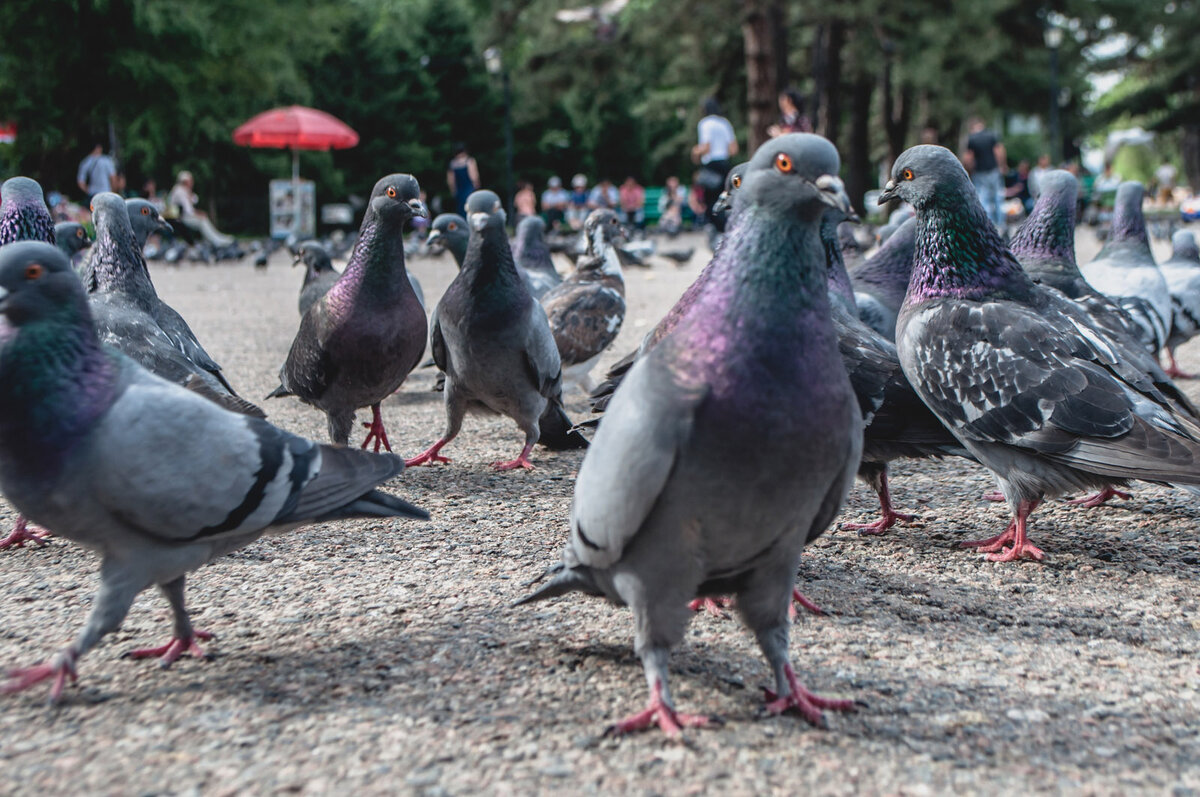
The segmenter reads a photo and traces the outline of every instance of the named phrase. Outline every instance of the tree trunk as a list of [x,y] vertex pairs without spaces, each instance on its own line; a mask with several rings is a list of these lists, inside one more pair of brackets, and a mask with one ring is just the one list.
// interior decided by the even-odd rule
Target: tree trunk
[[852,92],[850,140],[848,149],[846,189],[856,211],[865,218],[870,209],[865,208],[864,195],[872,184],[870,146],[870,132],[871,102],[874,85],[873,79],[866,75],[860,75],[854,82]]
[[884,126],[889,148],[890,159],[893,163],[905,149],[906,138],[911,123],[913,99],[911,89],[907,86],[901,89],[898,104],[893,81],[893,63],[889,57],[884,63],[881,80]]
[[819,121],[823,107],[822,100],[827,82],[826,74],[825,43],[827,26],[823,24],[818,24],[815,30],[811,58],[811,67],[813,87],[809,102],[809,118],[814,122],[814,129],[819,129]]
[[749,135],[749,149],[751,153],[768,138],[767,129],[773,122],[775,117],[774,109],[778,92],[776,69],[775,34],[772,23],[780,17],[775,3],[768,3],[761,0],[745,0],[742,28],[746,62]]
[[840,132],[842,79],[841,71],[841,53],[845,42],[846,28],[843,22],[834,20],[829,24],[826,44],[824,48],[825,62],[825,83],[823,88],[824,94],[821,101],[822,110],[817,129],[819,133],[837,145]]
[[[790,86],[790,72],[788,60],[789,52],[789,29],[784,2],[771,2],[768,9],[770,24],[773,36],[772,45],[773,50],[776,91],[777,95]],[[802,114],[806,109],[800,108]]]
[[1181,151],[1185,174],[1189,186],[1193,192],[1200,190],[1200,124],[1191,123],[1183,125],[1183,133],[1181,145]]

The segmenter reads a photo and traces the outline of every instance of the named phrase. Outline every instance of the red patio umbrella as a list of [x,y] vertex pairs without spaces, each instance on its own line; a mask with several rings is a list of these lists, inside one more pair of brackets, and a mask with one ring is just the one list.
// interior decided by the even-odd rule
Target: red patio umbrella
[[274,109],[260,113],[238,127],[233,133],[233,140],[236,144],[259,148],[291,148],[293,155],[293,181],[299,181],[298,150],[324,150],[352,148],[358,144],[359,138],[357,132],[330,114],[308,107],[294,105],[287,107]]

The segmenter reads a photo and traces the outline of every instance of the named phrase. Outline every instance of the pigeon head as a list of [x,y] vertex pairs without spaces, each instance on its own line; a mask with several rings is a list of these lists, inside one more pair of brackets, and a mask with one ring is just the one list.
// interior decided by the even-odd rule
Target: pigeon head
[[83,225],[74,222],[61,222],[55,225],[55,234],[56,242],[62,251],[69,256],[75,254],[91,245],[92,241]]
[[748,163],[743,163],[733,166],[726,176],[724,189],[715,201],[712,209],[713,215],[726,214],[732,209],[732,198],[734,194],[741,186],[744,173],[749,165]]
[[1177,230],[1172,237],[1172,260],[1184,260],[1200,264],[1200,249],[1198,249],[1194,234],[1188,230]]
[[473,193],[468,197],[465,208],[469,225],[474,232],[482,232],[486,229],[497,229],[502,231],[506,222],[506,215],[500,199],[494,192],[487,190],[481,190]]
[[14,328],[57,315],[76,296],[75,304],[83,301],[82,287],[74,273],[66,256],[54,245],[38,241],[21,241],[0,248],[0,314]]
[[94,196],[90,206],[96,231],[97,240],[107,237],[112,239],[123,245],[133,240],[133,231],[127,207],[124,200],[117,194],[110,192],[104,192]]
[[1075,225],[1078,190],[1078,182],[1072,174],[1064,170],[1054,170],[1046,173],[1039,179],[1040,193],[1036,203],[1028,218],[1017,231],[1010,242],[1010,250],[1024,263],[1043,261],[1058,261],[1075,264]]
[[0,246],[20,240],[36,240],[54,244],[54,223],[46,204],[41,186],[35,181],[26,177],[14,177],[5,181],[0,187]]
[[840,161],[836,148],[828,140],[814,134],[792,133],[772,139],[761,146],[749,162],[734,196],[735,209],[745,202],[786,211],[796,211],[806,215],[811,212],[822,212],[833,207],[843,215],[838,221],[851,217],[853,211],[841,180],[836,176],[840,167]]
[[428,210],[420,198],[420,188],[418,182],[411,174],[391,174],[379,180],[372,191],[369,208],[378,218],[398,218],[403,222],[415,217],[428,218]]
[[149,201],[140,198],[126,199],[126,207],[130,222],[139,245],[144,246],[147,239],[152,233],[173,233],[173,228],[167,221],[163,219],[157,207]]
[[1130,240],[1148,244],[1148,240],[1142,206],[1146,191],[1142,183],[1135,181],[1126,181],[1119,185],[1114,202],[1114,207],[1109,242],[1117,242]]
[[588,243],[589,250],[592,254],[596,254],[605,246],[610,246],[619,240],[624,240],[626,237],[624,229],[616,212],[610,209],[601,208],[592,211],[585,220],[584,230]]
[[538,215],[523,217],[516,227],[515,238],[519,247],[523,248],[532,242],[535,243],[544,239],[546,225],[544,220]]
[[309,240],[301,243],[295,248],[295,258],[293,262],[293,266],[303,262],[310,271],[314,273],[334,270],[329,254],[323,245],[316,241]]
[[893,165],[892,176],[878,199],[880,206],[897,198],[907,201],[917,211],[939,204],[959,204],[965,195],[975,196],[974,190],[966,171],[955,155],[947,148],[935,145],[917,145],[903,152]]
[[460,267],[465,253],[469,238],[469,230],[466,220],[457,214],[449,213],[443,213],[434,219],[426,244],[436,253],[447,250],[451,252]]

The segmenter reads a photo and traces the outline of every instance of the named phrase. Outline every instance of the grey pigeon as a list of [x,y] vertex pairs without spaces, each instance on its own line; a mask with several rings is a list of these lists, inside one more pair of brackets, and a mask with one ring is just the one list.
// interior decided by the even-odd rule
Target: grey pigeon
[[433,252],[449,251],[456,262],[457,267],[461,270],[466,253],[469,239],[469,232],[466,220],[457,214],[449,213],[444,213],[437,216],[432,222],[430,232],[426,240],[426,244]]
[[426,315],[407,276],[404,252],[404,225],[414,217],[428,216],[416,178],[406,174],[394,174],[381,178],[374,187],[357,240],[346,267],[336,284],[306,311],[280,374],[281,385],[267,397],[294,396],[326,413],[331,443],[347,445],[356,409],[370,405],[373,414],[362,448],[373,443],[391,450],[380,411],[381,402],[397,390],[420,361],[424,352],[427,327]]
[[906,293],[911,269],[915,236],[915,222],[910,216],[895,229],[872,255],[849,271],[860,318],[869,326],[889,340],[894,340],[896,319]]
[[625,236],[617,213],[609,209],[596,209],[585,218],[584,230],[589,242],[587,254],[576,262],[574,272],[544,295],[542,299],[561,359],[563,382],[578,384],[585,393],[593,389],[589,373],[601,355],[617,337],[625,316],[625,285],[616,243]]
[[1180,369],[1176,360],[1175,349],[1200,333],[1200,254],[1193,232],[1185,229],[1174,232],[1172,240],[1173,248],[1171,257],[1159,266],[1171,294],[1172,306],[1172,326],[1165,345],[1169,361],[1166,373],[1173,378],[1196,378]]
[[60,222],[55,225],[55,241],[61,251],[70,259],[92,245],[92,240],[89,236],[85,227],[77,222]]
[[1027,539],[1027,518],[1044,499],[1076,489],[1122,485],[1133,479],[1192,486],[1200,483],[1200,426],[1141,371],[1130,365],[1124,351],[1081,306],[1057,292],[1036,286],[1004,244],[986,217],[964,168],[949,149],[918,145],[898,157],[880,203],[899,197],[911,203],[917,211],[917,235],[912,280],[896,329],[901,366],[922,399],[960,441],[996,478],[1015,516],[1004,534],[973,543],[997,562],[1045,555]]
[[[34,180],[24,177],[13,177],[0,184],[0,247],[19,241],[39,241],[56,244],[55,226],[40,185]],[[38,530],[29,528],[27,517],[19,515],[11,532],[0,540],[0,550],[21,548],[28,544],[45,545],[45,538]]]
[[[620,734],[656,725],[673,737],[685,726],[706,726],[711,718],[677,713],[668,688],[668,655],[683,637],[688,618],[687,601],[695,596],[734,592],[740,616],[755,636],[776,678],[767,707],[773,714],[794,709],[815,725],[823,723],[822,709],[852,710],[852,701],[820,699],[799,685],[788,658],[789,598],[803,546],[830,526],[853,480],[862,446],[860,410],[842,365],[832,324],[819,226],[824,209],[837,201],[826,189],[834,183],[839,161],[832,144],[806,143],[812,163],[798,164],[783,151],[760,147],[743,178],[737,222],[717,254],[707,288],[674,330],[634,365],[611,404],[576,480],[569,541],[554,580],[521,603],[580,590],[632,608],[636,646],[651,694],[648,709],[615,724],[610,730]],[[815,168],[824,173],[814,182],[800,173]]]
[[173,317],[164,313],[135,239],[125,203],[117,194],[104,193],[94,196],[92,205],[97,237],[89,263],[92,268],[89,296],[91,310],[101,342],[120,351],[160,377],[187,387],[233,411],[265,418],[261,409],[240,398],[227,383],[211,359],[192,359],[188,350],[167,332],[159,319]]
[[0,184],[0,246],[17,241],[41,241],[56,243],[54,222],[46,205],[43,190],[35,180],[25,177],[12,177]]
[[512,254],[519,274],[526,283],[530,292],[534,298],[540,300],[545,293],[562,281],[562,277],[554,267],[550,251],[545,240],[545,223],[540,216],[529,216],[522,219],[517,226],[515,239],[512,248]]
[[[147,240],[151,234],[172,233],[174,228],[160,214],[156,206],[144,198],[125,199],[127,213],[134,236],[135,246],[139,252],[144,252]],[[94,284],[94,266],[90,258],[82,264],[78,270],[81,281],[87,286]]]
[[586,439],[575,431],[561,404],[561,362],[544,308],[532,297],[526,282],[518,275],[505,232],[505,215],[498,196],[491,191],[475,191],[465,203],[472,234],[462,269],[446,290],[433,313],[431,347],[437,367],[447,374],[445,397],[447,424],[442,437],[423,453],[408,461],[409,466],[450,461],[438,452],[457,435],[468,410],[503,414],[514,420],[526,436],[520,456],[510,461],[492,463],[495,470],[533,469],[528,457],[535,442],[553,449],[586,447]]
[[327,250],[322,244],[314,240],[308,240],[297,245],[293,265],[305,264],[305,275],[299,296],[298,307],[300,315],[304,316],[312,305],[329,291],[342,275],[335,270]]
[[718,196],[714,203],[711,214],[720,226],[724,226],[733,207],[732,197],[735,191],[740,188],[744,173],[749,166],[749,161],[733,166],[726,175],[724,189]]
[[1129,180],[1118,187],[1110,233],[1101,251],[1093,261],[1080,267],[1082,274],[1094,288],[1112,299],[1126,311],[1136,323],[1147,351],[1156,356],[1164,345],[1171,326],[1172,314],[1170,292],[1150,249],[1142,207],[1145,191],[1141,183]]
[[373,488],[402,471],[401,458],[323,446],[282,431],[259,419],[232,413],[152,374],[98,340],[84,293],[66,258],[53,245],[33,242],[14,244],[0,251],[0,310],[8,329],[0,346],[0,490],[21,511],[63,536],[100,553],[101,585],[87,623],[73,642],[44,664],[12,672],[3,692],[16,692],[52,678],[51,699],[58,699],[68,678],[75,681],[77,661],[104,636],[119,627],[136,596],[151,585],[160,587],[174,615],[174,637],[163,647],[134,651],[134,658],[157,656],[165,666],[184,654],[203,655],[196,641],[211,636],[193,629],[183,601],[186,574],[270,531],[281,532],[309,523],[356,517],[429,517],[424,511]]

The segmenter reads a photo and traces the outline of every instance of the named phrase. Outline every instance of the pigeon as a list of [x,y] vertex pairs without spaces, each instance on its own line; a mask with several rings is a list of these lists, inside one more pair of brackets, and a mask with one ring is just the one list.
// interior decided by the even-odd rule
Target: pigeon
[[724,189],[718,196],[713,205],[712,214],[722,227],[726,222],[733,205],[732,198],[733,194],[741,185],[742,177],[749,165],[748,161],[734,166],[726,174]]
[[1185,373],[1179,368],[1175,355],[1175,348],[1200,334],[1200,254],[1193,232],[1186,230],[1175,231],[1172,240],[1173,249],[1171,257],[1159,266],[1170,291],[1172,303],[1172,326],[1165,345],[1169,362],[1166,372],[1170,377],[1191,379],[1196,377]]
[[860,318],[869,326],[889,340],[894,341],[896,318],[905,296],[911,271],[915,234],[915,222],[910,218],[898,226],[872,255],[849,271]]
[[335,270],[325,246],[314,240],[301,242],[296,249],[293,265],[304,263],[306,270],[298,301],[299,314],[303,317],[314,303],[328,292],[331,287],[337,282],[341,274]]
[[1171,326],[1172,313],[1170,292],[1151,252],[1142,209],[1145,188],[1137,181],[1127,181],[1118,187],[1110,233],[1103,248],[1093,261],[1080,267],[1082,274],[1094,288],[1117,302],[1134,320],[1140,333],[1140,338],[1148,351],[1156,356],[1164,345]]
[[589,373],[601,355],[618,336],[626,311],[624,279],[615,243],[625,235],[616,212],[609,209],[598,209],[591,212],[585,220],[584,229],[589,241],[588,253],[576,262],[575,271],[561,283],[548,291],[541,300],[547,314],[561,360],[563,382],[577,383],[586,394],[594,388]]
[[42,188],[35,180],[25,177],[12,177],[0,184],[0,246],[17,241],[40,241],[55,243],[55,225],[45,201]]
[[882,247],[900,228],[907,220],[913,218],[915,214],[910,206],[902,205],[888,217],[887,223],[880,227],[876,232],[876,242],[877,246]]
[[554,267],[549,249],[545,241],[545,222],[538,216],[527,216],[520,221],[517,227],[515,240],[512,249],[512,254],[518,273],[525,282],[534,298],[539,300],[552,288],[562,282],[562,278]]
[[402,500],[373,489],[404,469],[401,458],[322,446],[283,431],[259,419],[233,413],[155,375],[100,342],[91,318],[88,301],[66,258],[53,245],[21,241],[0,252],[0,490],[21,511],[66,538],[97,551],[101,557],[101,587],[86,625],[71,644],[42,665],[11,672],[2,692],[15,692],[52,679],[51,699],[59,699],[67,679],[75,681],[77,661],[104,636],[119,627],[137,594],[156,584],[168,600],[174,616],[174,635],[167,645],[133,652],[135,658],[157,656],[165,666],[184,654],[203,655],[196,641],[211,635],[193,629],[184,605],[185,574],[272,531],[280,532],[309,523],[356,517],[406,517],[428,519],[428,514]]
[[865,259],[865,254],[863,248],[859,242],[855,229],[860,222],[857,218],[854,222],[845,221],[838,225],[837,234],[842,257],[847,271],[859,268]]
[[[12,177],[0,184],[0,247],[19,241],[40,241],[53,244],[57,242],[56,229],[41,187],[36,181],[25,177]],[[28,544],[46,545],[46,536],[39,530],[30,528],[25,515],[19,515],[11,532],[0,540],[0,551],[21,548]]]
[[160,305],[136,242],[125,202],[113,193],[101,193],[93,198],[92,207],[97,236],[90,264],[92,269],[89,297],[91,312],[101,342],[118,350],[158,376],[191,389],[230,410],[264,418],[261,409],[239,397],[221,376],[219,367],[214,371],[206,361],[193,359],[166,331],[153,314]]
[[356,409],[370,405],[373,415],[362,448],[374,442],[376,452],[381,446],[391,451],[380,409],[381,402],[397,390],[423,357],[428,326],[425,313],[406,274],[404,250],[404,225],[415,217],[428,217],[417,180],[409,174],[390,174],[376,182],[354,249],[339,280],[306,311],[280,374],[280,385],[268,398],[293,395],[326,413],[331,443],[347,445]]
[[92,245],[92,240],[88,235],[86,228],[77,222],[60,222],[55,225],[55,241],[60,250],[70,259]]
[[[686,602],[697,595],[734,592],[740,615],[757,640],[776,677],[766,705],[773,714],[795,709],[812,724],[823,724],[822,709],[853,711],[854,701],[821,699],[800,686],[788,658],[789,598],[802,548],[829,526],[847,494],[861,453],[862,417],[841,361],[831,320],[819,225],[823,209],[838,201],[829,190],[839,166],[836,149],[812,135],[759,148],[746,170],[734,224],[716,257],[708,286],[676,328],[634,365],[611,404],[576,479],[568,542],[553,580],[519,604],[580,590],[632,608],[636,646],[651,694],[648,709],[610,727],[616,735],[656,725],[669,736],[679,736],[682,727],[709,725],[712,718],[677,713],[668,688],[668,652],[682,640],[688,618]],[[787,154],[801,143],[808,160],[800,164]],[[814,170],[823,173],[814,182],[803,174]]]
[[497,194],[484,190],[469,195],[466,205],[468,223],[473,231],[462,269],[446,290],[433,313],[431,347],[437,367],[448,375],[445,388],[446,428],[438,442],[406,464],[411,465],[450,461],[438,452],[457,435],[467,410],[478,410],[506,415],[514,420],[525,434],[524,448],[516,459],[492,463],[495,470],[534,469],[528,457],[535,442],[556,450],[585,447],[588,441],[575,430],[561,404],[561,361],[544,309],[534,298],[516,269],[505,232],[505,215]]
[[147,200],[140,198],[125,199],[128,214],[139,250],[144,249],[149,236],[156,233],[161,234],[170,234],[175,230],[170,223],[163,219],[157,207]]
[[897,159],[879,203],[900,197],[913,205],[918,217],[912,281],[897,324],[897,346],[903,371],[923,401],[973,455],[995,475],[1015,517],[1003,534],[968,544],[988,553],[993,562],[1045,556],[1027,537],[1028,516],[1045,499],[1074,489],[1125,485],[1131,478],[1194,487],[1200,482],[1200,426],[1139,369],[1130,365],[1121,344],[1112,340],[1081,306],[1061,294],[1036,285],[1003,243],[985,215],[968,176],[954,154],[942,147],[923,145],[909,149]]
[[457,266],[461,270],[468,245],[469,233],[466,220],[457,214],[449,213],[444,213],[439,215],[433,220],[430,232],[426,240],[426,245],[436,253],[442,251],[449,251],[453,257]]

